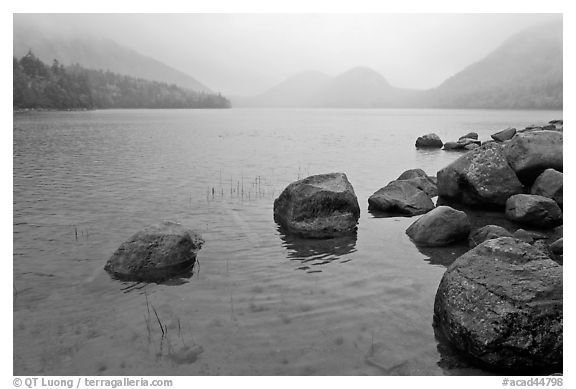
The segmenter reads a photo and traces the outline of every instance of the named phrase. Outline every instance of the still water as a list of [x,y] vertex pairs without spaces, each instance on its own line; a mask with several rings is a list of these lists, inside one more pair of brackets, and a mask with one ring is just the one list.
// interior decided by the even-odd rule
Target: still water
[[[440,150],[418,151],[413,147],[417,136],[434,131],[446,142],[473,130],[484,140],[493,132],[511,126],[519,128],[563,117],[561,111],[427,110],[232,109],[228,110],[121,110],[14,114],[13,141],[13,325],[14,375],[428,375],[490,373],[469,364],[436,338],[431,322],[435,292],[446,266],[466,248],[460,247],[420,252],[403,232],[416,218],[376,218],[367,212],[367,198],[409,168],[422,168],[431,176],[460,155]],[[323,241],[297,239],[281,234],[272,219],[273,201],[288,183],[307,175],[344,171],[353,185],[362,211],[357,236]],[[144,226],[162,220],[175,220],[200,231],[206,241],[193,272],[163,284],[135,284],[113,280],[102,270],[106,261],[122,242]]]

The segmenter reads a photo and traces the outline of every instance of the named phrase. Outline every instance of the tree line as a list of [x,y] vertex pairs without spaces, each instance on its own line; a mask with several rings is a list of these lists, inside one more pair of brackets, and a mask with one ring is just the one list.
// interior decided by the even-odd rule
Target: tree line
[[213,94],[184,89],[172,84],[146,80],[118,74],[107,71],[86,69],[77,64],[65,67],[56,60],[49,67],[30,51],[19,60],[13,56],[13,109],[56,109],[60,110],[73,109],[139,108],[230,108],[230,101],[220,94]]

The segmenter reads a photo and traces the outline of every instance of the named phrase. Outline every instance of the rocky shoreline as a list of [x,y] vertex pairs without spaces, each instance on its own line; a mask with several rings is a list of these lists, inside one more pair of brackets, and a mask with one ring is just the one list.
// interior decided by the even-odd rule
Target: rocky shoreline
[[[562,370],[563,346],[563,290],[562,275],[563,253],[563,121],[557,119],[546,126],[499,130],[483,143],[476,132],[469,132],[454,142],[445,143],[434,133],[417,138],[416,148],[443,148],[448,152],[463,151],[462,156],[438,172],[436,177],[429,176],[421,169],[408,170],[369,197],[367,210],[381,216],[419,216],[405,232],[421,251],[468,243],[470,250],[450,262],[437,290],[432,316],[435,332],[468,357],[487,368],[525,373],[537,368],[555,372]],[[323,240],[330,244],[330,238],[356,237],[360,208],[352,185],[344,173],[327,173],[308,177],[289,184],[274,202],[274,220],[286,235],[296,239]],[[104,267],[113,277],[125,280],[152,282],[161,281],[193,266],[204,241],[199,233],[175,223],[166,222],[143,229],[121,245]],[[499,216],[481,217],[482,213]]]
[[[405,232],[418,248],[445,247],[467,241],[471,249],[452,262],[442,279],[436,295],[433,317],[434,326],[451,345],[479,364],[491,369],[515,372],[528,372],[536,369],[555,372],[562,369],[563,347],[563,301],[562,274],[563,252],[562,223],[563,193],[563,121],[555,120],[544,126],[532,126],[519,130],[509,128],[495,132],[490,139],[482,142],[476,132],[469,132],[454,142],[444,142],[434,133],[416,139],[416,148],[442,148],[448,152],[463,151],[463,155],[430,178],[422,169],[408,170],[368,198],[368,211],[385,216],[420,216]],[[336,228],[350,209],[357,210],[357,201],[351,184],[336,186],[330,183],[334,176],[345,176],[343,172],[309,177],[291,184],[274,203],[275,221],[290,232],[310,238],[326,238],[354,233],[358,217],[347,217],[346,228]],[[470,215],[484,211],[497,212],[507,225],[471,222]],[[314,202],[304,198],[313,193]],[[299,228],[296,223],[303,221],[305,228]],[[296,196],[295,191],[307,196]],[[338,221],[333,227],[330,220]]]

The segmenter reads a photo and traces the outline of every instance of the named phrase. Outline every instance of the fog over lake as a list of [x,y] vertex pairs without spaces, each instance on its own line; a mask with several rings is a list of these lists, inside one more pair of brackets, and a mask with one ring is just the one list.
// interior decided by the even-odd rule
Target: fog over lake
[[294,74],[308,70],[317,70],[332,76],[357,66],[366,66],[379,72],[394,86],[406,88],[425,89],[435,87],[465,67],[481,59],[509,37],[527,27],[548,22],[562,20],[559,14],[148,14],[89,14],[47,14],[41,15],[14,15],[15,24],[41,28],[43,34],[73,37],[83,34],[106,37],[195,77],[213,89],[231,96],[250,96],[260,93]]

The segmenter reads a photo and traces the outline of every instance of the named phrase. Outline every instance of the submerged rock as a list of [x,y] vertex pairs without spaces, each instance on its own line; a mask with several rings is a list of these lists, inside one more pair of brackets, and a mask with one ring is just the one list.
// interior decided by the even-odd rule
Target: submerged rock
[[503,207],[510,196],[523,192],[523,187],[506,160],[502,145],[498,143],[489,143],[467,153],[438,172],[438,193],[440,197],[461,202],[471,206],[480,206],[484,205],[498,207]]
[[538,176],[531,188],[531,194],[539,195],[553,199],[562,209],[563,205],[563,173],[557,171],[553,169],[547,169],[539,176]]
[[498,142],[503,142],[511,139],[516,135],[517,131],[515,128],[508,128],[491,135],[492,139],[493,139]]
[[200,234],[185,227],[180,224],[166,221],[159,224],[151,225],[133,235],[130,239],[122,243],[105,265],[105,270],[117,278],[125,280],[138,281],[161,281],[176,275],[180,272],[191,267],[195,262],[197,254],[204,242]]
[[393,181],[370,196],[368,202],[370,210],[376,210],[384,212],[397,213],[413,216],[423,214],[434,208],[434,204],[430,198],[423,190],[419,189],[414,182],[410,179],[408,180],[399,180]]
[[439,285],[434,304],[435,323],[454,346],[487,365],[499,369],[510,369],[518,371],[528,371],[534,368],[554,368],[562,364],[563,346],[563,299],[562,268],[539,250],[514,238],[505,237],[485,241],[456,260],[446,271]]
[[543,228],[547,228],[556,226],[562,223],[562,211],[554,200],[542,196],[523,194],[512,196],[507,200],[505,214],[506,218],[520,224]]
[[470,222],[465,212],[456,210],[448,206],[439,206],[424,215],[414,222],[406,231],[407,235],[418,245],[425,246],[444,246],[467,238],[471,228]]
[[513,235],[508,230],[503,227],[496,225],[487,225],[482,227],[471,232],[468,239],[470,248],[472,248],[487,240],[494,239],[502,237],[510,237]]
[[526,184],[532,184],[541,173],[550,168],[559,171],[563,171],[563,136],[562,132],[554,131],[530,131],[532,132],[519,133],[506,144],[505,151],[505,155],[508,162],[520,180]]
[[431,133],[432,134],[428,134],[418,137],[415,144],[416,148],[442,148],[443,144],[443,143],[437,134]]
[[289,232],[310,238],[327,238],[354,233],[360,214],[360,210],[354,190],[344,173],[333,173],[312,176],[289,184],[274,202],[274,220]]

